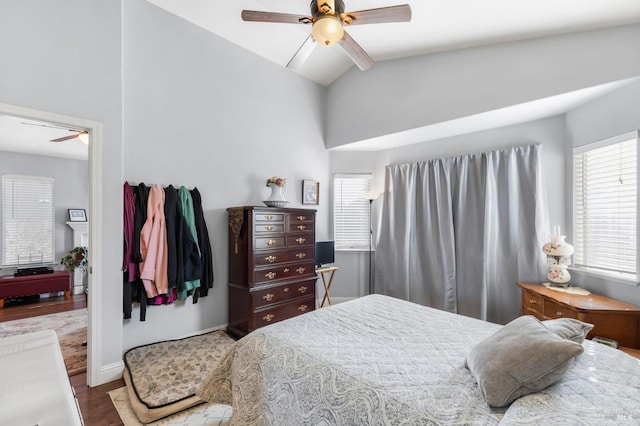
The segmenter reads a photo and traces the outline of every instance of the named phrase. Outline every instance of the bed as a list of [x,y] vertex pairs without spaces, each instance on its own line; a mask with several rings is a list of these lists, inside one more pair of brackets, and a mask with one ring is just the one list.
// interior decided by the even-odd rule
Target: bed
[[620,351],[588,340],[581,344],[584,352],[572,359],[567,371],[550,387],[519,398],[504,408],[493,408],[488,405],[475,377],[465,365],[466,359],[478,344],[501,330],[502,326],[433,309],[381,295],[371,295],[300,316],[256,330],[237,342],[217,369],[204,380],[197,393],[202,399],[233,405],[232,425],[443,425],[616,424],[637,424],[640,420],[640,361]]

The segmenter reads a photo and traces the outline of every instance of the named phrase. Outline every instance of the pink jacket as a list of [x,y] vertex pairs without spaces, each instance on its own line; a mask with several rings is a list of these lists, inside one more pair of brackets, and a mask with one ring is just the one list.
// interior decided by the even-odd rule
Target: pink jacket
[[140,276],[143,282],[147,296],[151,298],[168,292],[167,257],[167,243],[164,210],[164,191],[158,184],[150,188],[147,206],[147,219],[141,230],[140,241],[140,247],[143,260],[140,264]]

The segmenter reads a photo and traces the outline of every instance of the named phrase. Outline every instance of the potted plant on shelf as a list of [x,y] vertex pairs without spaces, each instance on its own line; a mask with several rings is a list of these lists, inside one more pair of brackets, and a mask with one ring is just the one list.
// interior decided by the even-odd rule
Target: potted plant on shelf
[[69,271],[72,272],[77,268],[80,268],[83,272],[86,271],[88,261],[87,258],[87,247],[83,246],[77,246],[67,252],[67,255],[62,258],[60,263]]

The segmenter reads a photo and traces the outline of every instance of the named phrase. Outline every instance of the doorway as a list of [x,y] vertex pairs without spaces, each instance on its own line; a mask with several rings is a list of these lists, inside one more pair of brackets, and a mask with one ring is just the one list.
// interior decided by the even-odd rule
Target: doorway
[[88,318],[87,335],[87,385],[92,386],[98,384],[100,369],[100,347],[101,337],[100,308],[99,299],[101,291],[101,282],[99,274],[93,274],[93,269],[100,270],[101,262],[101,225],[100,202],[102,195],[102,168],[99,160],[101,156],[102,127],[100,123],[84,119],[0,103],[0,115],[41,122],[68,129],[77,129],[87,134],[89,140],[88,149],[88,215],[91,219],[89,223],[89,264],[87,270],[87,285],[90,290],[87,295]]

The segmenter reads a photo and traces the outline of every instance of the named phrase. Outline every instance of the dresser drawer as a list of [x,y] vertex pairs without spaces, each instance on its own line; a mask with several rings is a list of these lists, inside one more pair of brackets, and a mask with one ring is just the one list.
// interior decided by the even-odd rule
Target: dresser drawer
[[315,309],[315,296],[310,296],[310,297],[293,301],[291,303],[283,304],[268,308],[258,311],[253,314],[253,323],[256,329],[257,328],[261,327],[293,317],[311,311]]
[[277,223],[271,224],[267,223],[263,224],[264,223],[259,223],[254,225],[255,232],[258,233],[283,233],[285,228],[283,223]]
[[576,311],[552,301],[548,299],[544,301],[544,316],[550,318],[572,318],[577,319],[578,316]]
[[289,214],[289,223],[298,224],[313,224],[314,222],[314,215],[305,213],[304,214],[298,213],[296,214]]
[[314,224],[312,223],[289,223],[289,227],[288,231],[293,233],[304,232],[313,232],[314,230]]
[[528,291],[523,291],[522,295],[523,301],[522,299],[522,304],[523,308],[541,313],[543,312],[543,297],[535,293]]
[[254,263],[257,266],[261,266],[289,262],[309,260],[313,260],[314,256],[314,250],[309,247],[303,247],[299,249],[282,252],[273,252],[255,256]]
[[314,282],[304,281],[276,287],[272,287],[268,289],[255,291],[252,294],[254,307],[258,308],[309,295],[313,293]]
[[254,218],[255,222],[279,222],[284,223],[284,219],[285,217],[284,213],[267,213],[257,212],[259,213],[255,213]]
[[254,283],[269,282],[288,278],[308,276],[311,274],[315,275],[315,267],[314,262],[307,262],[303,263],[297,263],[270,267],[254,271]]
[[285,248],[287,239],[283,236],[281,237],[263,237],[255,238],[254,248],[257,250],[264,249]]
[[307,234],[287,235],[286,240],[287,247],[314,246],[314,233],[309,233]]

